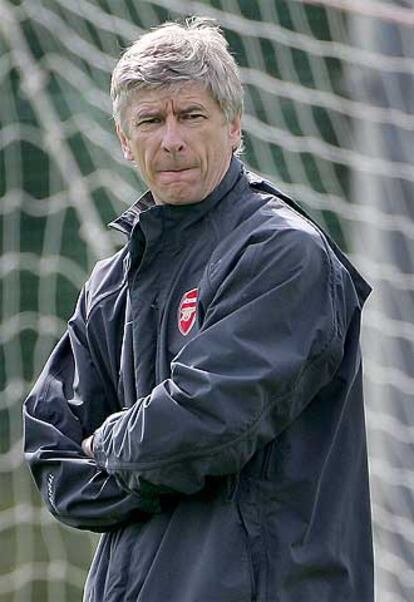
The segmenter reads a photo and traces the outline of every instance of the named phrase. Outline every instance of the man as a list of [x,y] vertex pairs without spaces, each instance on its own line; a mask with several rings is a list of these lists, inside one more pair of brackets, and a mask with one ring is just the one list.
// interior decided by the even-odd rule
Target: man
[[127,235],[127,245],[112,258],[99,262],[82,292],[68,331],[58,344],[25,405],[25,449],[35,480],[52,514],[70,526],[104,532],[87,580],[84,599],[88,602],[247,602],[252,600],[278,602],[372,602],[372,554],[366,448],[359,347],[360,311],[370,288],[325,234],[290,200],[265,181],[247,172],[235,155],[241,141],[242,91],[236,65],[219,30],[208,20],[192,19],[181,25],[169,23],[144,35],[123,55],[113,73],[112,90],[116,128],[125,157],[134,162],[150,190],[112,225]]

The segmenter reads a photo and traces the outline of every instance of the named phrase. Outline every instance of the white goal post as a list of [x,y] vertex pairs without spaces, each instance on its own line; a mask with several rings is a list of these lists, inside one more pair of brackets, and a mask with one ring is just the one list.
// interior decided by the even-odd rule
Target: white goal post
[[113,253],[121,240],[104,225],[139,196],[143,186],[122,157],[113,128],[108,90],[111,71],[121,51],[145,30],[164,21],[196,14],[214,17],[223,28],[240,66],[246,93],[246,110],[243,126],[246,150],[244,158],[250,167],[268,177],[297,200],[329,231],[375,288],[363,320],[366,402],[375,540],[377,602],[409,602],[414,599],[414,297],[414,51],[414,10],[411,0],[137,0],[0,0],[0,278],[1,298],[0,347],[0,536],[7,553],[0,552],[0,602],[67,602],[78,601],[97,537],[60,526],[41,505],[22,459],[21,402],[65,326],[79,290],[96,260]]

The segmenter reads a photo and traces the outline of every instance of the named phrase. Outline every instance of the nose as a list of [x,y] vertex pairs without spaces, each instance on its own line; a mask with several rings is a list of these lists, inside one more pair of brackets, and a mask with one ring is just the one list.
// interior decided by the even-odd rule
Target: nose
[[166,120],[163,131],[162,143],[162,147],[167,153],[175,154],[183,151],[185,147],[185,142],[182,134],[180,125],[175,117],[171,117]]

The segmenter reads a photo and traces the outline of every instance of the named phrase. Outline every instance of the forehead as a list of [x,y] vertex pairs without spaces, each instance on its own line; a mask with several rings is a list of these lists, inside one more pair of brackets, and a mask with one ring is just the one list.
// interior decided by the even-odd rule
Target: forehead
[[175,109],[180,109],[190,105],[197,105],[211,111],[217,110],[221,111],[220,107],[203,84],[199,82],[184,82],[180,83],[168,84],[164,86],[152,88],[150,86],[131,92],[128,99],[127,110],[131,110],[134,112],[147,109],[163,109],[170,105]]

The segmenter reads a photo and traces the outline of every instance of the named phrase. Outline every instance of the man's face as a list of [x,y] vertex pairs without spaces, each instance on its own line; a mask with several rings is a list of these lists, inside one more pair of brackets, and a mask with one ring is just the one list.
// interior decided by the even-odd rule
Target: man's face
[[218,185],[229,167],[233,149],[237,147],[240,140],[240,118],[238,117],[231,123],[226,123],[224,115],[216,102],[199,82],[187,82],[182,84],[151,90],[138,91],[132,94],[124,113],[125,133],[117,126],[117,131],[125,157],[129,160],[134,161],[142,177],[152,193],[156,204],[182,205],[200,202]]

